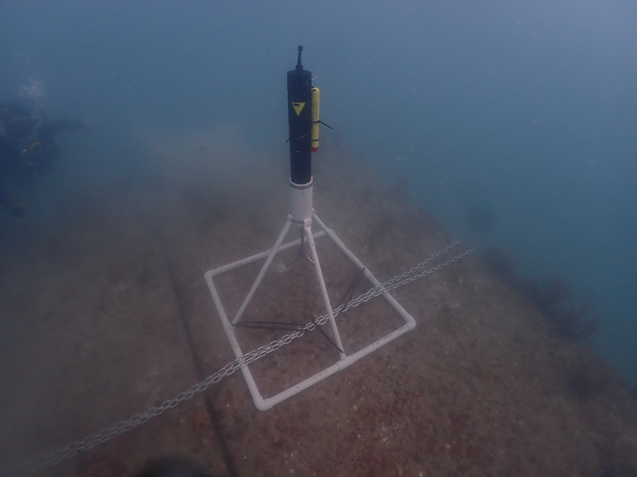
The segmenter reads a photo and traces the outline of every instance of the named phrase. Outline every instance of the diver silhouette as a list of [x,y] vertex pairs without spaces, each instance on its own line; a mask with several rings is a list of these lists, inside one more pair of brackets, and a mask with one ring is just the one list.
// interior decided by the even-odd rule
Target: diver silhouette
[[9,196],[7,191],[8,187],[21,187],[33,183],[37,175],[47,175],[52,172],[55,160],[60,151],[56,136],[60,131],[87,128],[87,123],[82,120],[63,119],[57,120],[48,120],[43,112],[35,113],[28,100],[20,100],[8,103],[0,104],[0,205],[11,215],[15,217],[23,217],[26,212],[26,206]]

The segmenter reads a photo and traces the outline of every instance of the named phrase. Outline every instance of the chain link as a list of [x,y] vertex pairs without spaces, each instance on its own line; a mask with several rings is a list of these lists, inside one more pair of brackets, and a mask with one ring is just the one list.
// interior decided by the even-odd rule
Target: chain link
[[[158,406],[152,407],[142,414],[135,415],[114,425],[50,453],[44,454],[34,459],[0,470],[0,476],[25,477],[56,465],[75,456],[80,452],[88,450],[134,428],[190,399],[238,370],[294,341],[309,332],[326,323],[330,317],[326,314],[305,325],[303,329],[287,334],[280,338],[247,353],[231,362],[212,375],[171,399],[163,402]],[[376,297],[440,270],[458,261],[471,254],[474,250],[468,250],[436,266],[417,273],[434,260],[459,244],[458,239],[422,262],[402,274],[383,282],[357,297],[333,310],[334,317],[339,315]]]

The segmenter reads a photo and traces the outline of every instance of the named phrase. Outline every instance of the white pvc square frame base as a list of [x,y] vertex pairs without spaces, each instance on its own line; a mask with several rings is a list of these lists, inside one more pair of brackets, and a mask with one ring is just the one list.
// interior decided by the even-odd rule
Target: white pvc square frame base
[[[340,358],[336,363],[291,387],[269,398],[262,398],[248,365],[241,369],[257,409],[264,411],[304,390],[343,369],[395,339],[415,327],[416,323],[414,319],[388,292],[383,292],[383,296],[405,321],[404,325],[349,356],[342,351]],[[235,328],[228,318],[214,283],[214,277],[226,272],[267,257],[266,263],[263,267],[243,305],[233,320],[236,323],[267,270],[273,257],[280,252],[300,245],[300,239],[281,245],[290,227],[292,221],[290,216],[273,248],[252,256],[218,268],[210,270],[205,273],[205,278],[222,323],[226,335],[230,343],[236,358],[241,358],[244,354],[235,335]],[[364,264],[352,253],[332,230],[327,228],[314,212],[313,219],[323,231],[315,234],[311,233],[311,226],[312,220],[306,221],[305,228],[308,233],[307,237],[316,265],[319,260],[314,246],[314,239],[327,235],[356,266],[374,286],[379,286],[380,282],[376,279]],[[326,306],[338,344],[340,340],[328,298]],[[316,266],[319,280],[324,288],[324,281],[320,269],[320,264]]]

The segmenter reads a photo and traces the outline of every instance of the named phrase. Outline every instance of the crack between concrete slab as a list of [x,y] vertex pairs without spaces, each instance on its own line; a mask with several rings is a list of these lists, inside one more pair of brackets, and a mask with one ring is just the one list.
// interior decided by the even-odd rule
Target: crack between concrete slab
[[[203,369],[202,363],[197,353],[184,308],[184,303],[177,279],[174,272],[173,261],[169,259],[167,261],[167,268],[169,277],[177,305],[180,319],[192,357],[194,366],[198,378],[201,382],[207,377]],[[223,435],[223,430],[212,400],[209,394],[210,391],[205,391],[202,395],[218,442],[227,472],[229,477],[238,477],[233,465],[233,460],[226,441]]]

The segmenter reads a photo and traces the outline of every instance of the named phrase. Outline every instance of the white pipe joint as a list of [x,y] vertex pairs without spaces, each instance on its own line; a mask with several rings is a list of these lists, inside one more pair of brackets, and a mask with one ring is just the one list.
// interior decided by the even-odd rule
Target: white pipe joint
[[290,180],[291,215],[293,223],[302,226],[307,220],[311,221],[313,213],[313,178],[306,184],[301,185],[294,183]]

